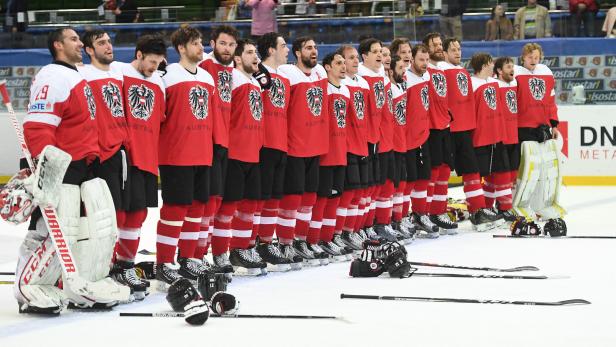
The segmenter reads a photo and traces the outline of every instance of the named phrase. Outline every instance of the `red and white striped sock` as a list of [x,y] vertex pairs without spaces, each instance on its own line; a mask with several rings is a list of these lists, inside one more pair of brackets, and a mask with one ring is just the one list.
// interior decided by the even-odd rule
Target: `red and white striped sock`
[[336,211],[336,217],[335,230],[334,232],[339,234],[342,233],[343,228],[345,225],[348,212],[351,202],[357,194],[358,190],[349,190],[342,193]]
[[393,221],[398,222],[402,221],[403,213],[403,206],[404,200],[403,196],[406,182],[401,181],[399,185],[395,190],[392,201],[393,201],[392,216]]
[[202,217],[204,213],[205,204],[199,201],[194,200],[191,206],[188,207],[179,238],[178,246],[179,252],[179,256],[185,258],[195,258],[200,234],[200,229]]
[[188,207],[187,205],[176,205],[163,203],[163,205],[160,210],[160,219],[157,226],[156,259],[157,263],[173,263],[180,233],[187,213]]
[[446,212],[447,205],[448,185],[448,181],[450,174],[450,167],[446,164],[442,164],[436,168],[437,172],[437,176],[433,183],[435,183],[434,192],[430,206],[430,215],[437,215],[442,214]]
[[406,181],[405,184],[403,194],[403,196],[402,217],[408,216],[410,211],[411,205],[411,194],[415,185],[416,181],[410,182]]
[[490,208],[494,206],[495,198],[496,198],[495,193],[494,183],[492,181],[492,175],[484,177],[483,187],[486,207]]
[[312,192],[305,192],[302,196],[301,204],[297,211],[296,218],[295,237],[301,240],[306,240],[310,223],[312,212],[312,210],[317,199],[316,193]]
[[227,252],[229,248],[229,242],[232,236],[231,225],[237,206],[237,202],[222,202],[222,203],[215,216],[214,221],[214,227],[212,233],[211,245],[212,251],[212,255],[218,256]]
[[427,214],[429,210],[429,203],[428,199],[429,193],[429,180],[420,180],[416,181],[412,191],[411,196],[412,208],[413,212],[421,214]]
[[261,214],[259,232],[259,236],[260,242],[268,243],[272,242],[274,231],[275,233],[276,224],[278,216],[278,209],[280,200],[276,199],[270,199],[265,201]]
[[256,243],[256,239],[259,234],[259,231],[261,223],[261,215],[262,211],[265,201],[263,200],[259,200],[257,201],[256,202],[256,209],[254,212],[253,223],[252,228],[252,232],[249,243],[251,247],[255,245]]
[[339,196],[327,199],[323,216],[323,223],[322,228],[320,234],[320,240],[327,242],[332,241],[336,226],[337,214],[338,207],[342,198]]
[[393,198],[394,186],[392,180],[386,180],[386,183],[380,186],[377,200],[375,203],[375,212],[376,222],[379,224],[391,224],[391,219],[393,203]]
[[464,185],[463,190],[464,190],[468,207],[470,213],[474,213],[478,210],[486,207],[486,201],[484,196],[484,192],[481,185],[481,179],[478,173],[472,173],[463,175],[463,183]]
[[205,217],[205,216],[201,218],[199,238],[195,252],[195,258],[202,259],[207,252],[208,244],[208,240],[210,233],[210,217]]
[[118,240],[115,249],[115,259],[134,262],[139,245],[141,229],[144,222],[147,216],[147,209],[137,210],[139,211],[124,212],[123,225],[118,225]]
[[328,199],[325,197],[318,196],[312,211],[311,219],[307,236],[306,241],[310,244],[315,244],[319,242],[321,230],[323,226],[323,216],[326,204]]
[[281,199],[278,217],[277,219],[276,232],[280,243],[285,244],[290,244],[294,241],[296,222],[296,217],[297,211],[301,202],[301,195],[293,194],[291,195],[286,195]]
[[246,249],[249,247],[251,238],[253,231],[253,225],[254,213],[257,207],[257,200],[241,200],[237,205],[237,210],[233,217],[231,226],[232,234],[232,238],[230,242],[230,249]]
[[499,210],[504,211],[508,210],[512,208],[512,193],[510,179],[510,174],[507,172],[500,172],[492,174],[495,190],[495,196],[499,204]]

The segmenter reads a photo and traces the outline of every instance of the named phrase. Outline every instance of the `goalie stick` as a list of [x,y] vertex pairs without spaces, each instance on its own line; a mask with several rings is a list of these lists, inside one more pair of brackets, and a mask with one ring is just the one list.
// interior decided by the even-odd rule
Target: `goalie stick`
[[555,237],[547,236],[517,235],[491,235],[495,238],[526,238],[531,239],[535,238],[558,239],[570,238],[571,239],[616,239],[616,236],[603,236],[581,235],[577,235],[557,236]]
[[538,271],[539,269],[534,266],[522,266],[510,268],[502,268],[482,267],[478,267],[455,265],[444,264],[421,262],[410,262],[411,265],[420,266],[447,268],[483,271],[507,272],[530,271]]
[[545,306],[559,306],[592,304],[588,301],[583,299],[573,299],[558,301],[533,301],[519,300],[515,301],[501,300],[477,299],[449,298],[425,297],[390,296],[365,295],[341,294],[340,299],[353,299],[376,300],[407,301],[441,302],[458,303],[494,304],[524,305]]
[[[341,317],[331,316],[307,315],[283,315],[261,314],[243,314],[221,315],[211,314],[210,317],[223,318],[251,318],[274,319],[342,319]],[[125,317],[160,317],[164,318],[175,317],[184,317],[184,313],[178,312],[147,312],[143,313],[133,312],[121,312],[118,316]]]

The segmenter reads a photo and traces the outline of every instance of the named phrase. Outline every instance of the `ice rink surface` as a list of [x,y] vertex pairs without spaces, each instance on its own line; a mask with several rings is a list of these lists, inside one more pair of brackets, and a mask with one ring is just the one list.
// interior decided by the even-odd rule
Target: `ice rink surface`
[[[392,279],[388,277],[357,279],[348,277],[349,262],[254,278],[234,278],[228,290],[240,300],[240,314],[259,314],[334,315],[342,319],[322,320],[210,318],[202,327],[191,327],[181,318],[135,318],[119,317],[118,312],[159,312],[171,310],[162,293],[153,292],[143,302],[119,306],[108,312],[87,312],[65,311],[57,318],[42,318],[18,314],[11,285],[0,285],[0,346],[120,346],[137,344],[141,346],[446,346],[616,346],[616,240],[558,239],[493,239],[492,233],[506,234],[505,230],[483,233],[472,232],[469,222],[462,222],[460,234],[432,240],[418,239],[408,247],[410,261],[476,266],[509,267],[528,265],[539,267],[540,271],[522,273],[529,275],[560,275],[568,278],[541,280],[427,278]],[[565,187],[562,196],[569,213],[566,219],[570,235],[616,235],[616,187]],[[589,300],[591,305],[553,307],[392,301],[340,300],[340,293],[487,299],[553,301],[577,298]],[[13,271],[18,248],[25,231],[25,226],[13,227],[2,221],[0,227],[0,271]],[[155,228],[159,211],[151,209],[142,233],[141,248],[155,250]],[[430,268],[424,267],[422,272],[483,273],[478,271]],[[453,195],[462,197],[458,187]],[[0,280],[12,280],[4,275]]]

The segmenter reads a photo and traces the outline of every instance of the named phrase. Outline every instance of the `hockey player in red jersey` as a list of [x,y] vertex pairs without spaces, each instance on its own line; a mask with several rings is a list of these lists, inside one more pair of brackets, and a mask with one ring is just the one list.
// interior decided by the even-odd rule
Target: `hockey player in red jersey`
[[[450,125],[451,138],[454,167],[458,176],[462,177],[468,210],[471,215],[470,220],[474,226],[496,220],[498,216],[490,209],[486,209],[484,194],[479,173],[479,168],[473,145],[471,133],[477,125],[473,93],[473,88],[470,75],[460,64],[461,60],[461,42],[455,38],[448,38],[443,43],[445,61],[439,61],[436,65],[444,71],[447,82],[447,94],[449,111],[452,118]],[[444,232],[452,233],[451,229],[443,229]]]
[[[278,68],[289,78],[291,89],[291,94],[289,102],[287,122],[288,128],[288,153],[284,184],[284,196],[281,201],[276,231],[284,255],[296,263],[298,254],[305,259],[314,259],[314,254],[303,246],[309,227],[312,209],[316,201],[316,192],[318,188],[318,178],[319,156],[326,153],[329,148],[329,127],[327,115],[327,92],[324,88],[326,81],[325,76],[317,67],[318,50],[315,41],[309,37],[300,37],[293,42],[292,51],[297,60],[296,65],[283,65]],[[293,242],[295,247],[290,247]],[[298,240],[293,240],[297,236]]]
[[[157,228],[157,280],[169,285],[179,278],[184,277],[196,281],[208,271],[196,254],[202,216],[209,197],[209,182],[212,159],[212,99],[214,92],[214,82],[210,74],[198,66],[203,57],[202,35],[198,30],[189,26],[182,26],[171,34],[171,42],[180,56],[180,61],[167,66],[163,77],[166,99],[166,116],[160,130],[159,151],[159,167],[163,204],[160,210],[160,218]],[[176,249],[178,248],[177,265],[175,261]]]
[[236,29],[225,25],[217,26],[212,32],[210,44],[212,50],[199,65],[211,75],[214,81],[215,91],[212,100],[213,142],[213,160],[210,175],[210,199],[206,205],[201,223],[201,228],[196,257],[202,257],[207,251],[211,240],[212,253],[215,266],[221,271],[228,273],[233,271],[226,252],[231,234],[227,231],[216,228],[214,218],[220,206],[224,192],[228,155],[229,131],[229,121],[231,109],[233,56],[236,48],[239,35]]
[[[484,179],[484,188],[487,207],[492,207],[497,198],[503,196],[511,195],[511,190],[517,179],[517,171],[520,161],[520,146],[518,140],[518,128],[517,83],[514,77],[514,64],[513,59],[506,57],[500,57],[494,63],[494,74],[497,78],[499,83],[498,96],[499,107],[503,116],[504,122],[503,143],[507,152],[509,163],[509,178],[508,182],[497,185],[490,181],[490,178]],[[510,206],[499,204],[497,205],[499,214],[501,213],[506,221],[513,221],[516,217]]]
[[116,219],[119,237],[111,276],[120,283],[131,287],[134,299],[143,300],[147,294],[147,282],[137,277],[135,273],[134,262],[135,254],[131,252],[132,248],[129,244],[136,241],[126,239],[126,235],[131,235],[131,230],[125,229],[126,217],[126,210],[130,199],[129,195],[130,183],[127,176],[122,173],[128,169],[127,151],[128,143],[128,133],[122,95],[123,77],[120,72],[109,67],[113,60],[113,48],[109,35],[101,30],[86,31],[82,38],[86,53],[90,56],[91,64],[78,67],[79,72],[88,82],[93,91],[93,95],[96,105],[101,165],[97,168],[97,176],[105,180],[110,190],[116,211]]
[[275,33],[267,33],[259,38],[257,47],[262,60],[261,66],[268,72],[265,76],[266,89],[262,92],[264,137],[263,147],[260,152],[261,198],[255,215],[251,242],[255,242],[256,236],[259,235],[259,243],[256,247],[260,256],[268,265],[268,270],[275,271],[287,271],[293,266],[296,270],[300,265],[284,257],[280,250],[279,245],[272,243],[278,215],[279,204],[283,194],[283,187],[288,145],[287,140],[287,114],[291,88],[289,80],[278,68],[287,62],[289,50],[282,35]]
[[158,153],[160,125],[165,116],[165,93],[163,83],[157,71],[159,65],[166,57],[166,47],[162,37],[143,35],[137,42],[135,49],[135,59],[130,63],[115,62],[111,64],[112,68],[118,70],[123,76],[123,94],[126,119],[128,125],[130,166],[128,172],[130,184],[130,201],[126,210],[125,224],[121,228],[117,250],[118,259],[133,260],[138,249],[141,227],[147,216],[147,207],[158,207]]
[[238,40],[234,56],[234,61],[232,93],[233,104],[231,110],[229,126],[229,157],[224,189],[225,193],[215,222],[216,228],[233,235],[230,244],[230,262],[237,274],[256,275],[267,274],[266,265],[259,256],[254,247],[250,249],[254,213],[256,209],[257,201],[261,198],[259,162],[259,153],[263,143],[263,104],[260,85],[252,75],[258,71],[259,59],[254,41],[248,40]]
[[[470,64],[474,71],[472,81],[474,92],[477,127],[472,131],[473,143],[481,175],[497,186],[507,185],[509,176],[509,160],[503,142],[505,130],[505,124],[502,109],[503,105],[499,102],[498,93],[499,85],[497,80],[492,78],[494,67],[492,57],[486,53],[475,53],[472,58]],[[506,210],[511,209],[511,190],[503,190],[501,195],[497,198],[500,204]],[[489,226],[490,220],[486,219],[484,224],[472,219],[477,217],[470,216],[477,231],[482,231]]]

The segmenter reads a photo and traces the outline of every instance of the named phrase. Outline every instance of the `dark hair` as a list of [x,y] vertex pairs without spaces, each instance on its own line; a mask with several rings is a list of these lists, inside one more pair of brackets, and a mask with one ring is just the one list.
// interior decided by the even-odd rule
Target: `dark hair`
[[221,25],[219,26],[214,28],[214,29],[211,33],[211,39],[212,41],[216,41],[220,35],[221,34],[226,34],[233,37],[236,41],[239,39],[239,34],[237,30],[233,27],[228,25]]
[[250,45],[256,46],[255,42],[253,40],[249,39],[239,39],[238,41],[237,39],[237,44],[236,48],[234,52],[234,57],[242,55],[245,49],[245,46]]
[[390,68],[392,71],[395,70],[396,65],[402,58],[398,55],[393,55],[391,58],[390,64]]
[[173,46],[179,54],[179,46],[185,46],[192,41],[202,38],[201,32],[197,29],[193,27],[186,25],[182,25],[177,30],[172,33],[170,38]]
[[57,55],[54,45],[55,42],[60,42],[63,40],[64,36],[64,31],[67,30],[74,30],[74,28],[69,26],[65,27],[58,28],[52,31],[48,34],[47,43],[49,51],[53,58],[55,59]]
[[257,46],[258,52],[262,60],[264,60],[270,56],[269,52],[269,48],[277,49],[277,39],[283,37],[280,33],[271,32],[263,35],[257,40]]
[[457,38],[453,37],[448,37],[450,38],[446,38],[443,42],[443,50],[446,52],[451,45],[452,43],[456,42],[460,44],[460,42]]
[[495,19],[496,14],[495,13],[496,7],[499,6],[503,7],[503,13],[502,17],[506,17],[505,9],[504,8],[501,4],[498,4],[494,6],[491,10],[491,14],[490,18],[493,19]]
[[420,43],[414,46],[413,47],[411,51],[413,59],[414,58],[418,52],[425,53],[429,53],[428,47],[424,44],[422,43]]
[[392,54],[392,55],[397,54],[401,46],[407,44],[412,48],[412,46],[410,42],[407,38],[401,37],[403,38],[397,38],[392,41],[389,47]]
[[340,46],[339,46],[335,53],[342,55],[341,56],[346,59],[345,56],[345,52],[352,49],[354,49],[356,48],[352,45],[348,44],[344,44]]
[[137,56],[137,52],[141,52],[144,56],[148,54],[152,54],[166,56],[167,50],[166,45],[162,37],[157,35],[142,35],[137,41],[135,48],[135,59]]
[[336,55],[338,55],[344,58],[341,54],[336,51],[328,54],[323,58],[322,63],[323,66],[329,65],[330,67]]
[[474,73],[479,73],[483,67],[483,66],[487,64],[491,61],[493,60],[491,55],[487,53],[479,52],[480,53],[475,53],[472,57],[470,63],[471,68],[476,72]]
[[372,35],[368,34],[363,34],[359,36],[357,40],[359,41],[357,42],[359,42],[363,41],[367,39],[371,39],[374,38]]
[[302,52],[301,51],[302,47],[306,44],[305,43],[311,40],[314,41],[313,37],[307,36],[301,36],[294,40],[292,46],[292,52],[296,59],[299,59],[299,56],[295,53],[298,51]]
[[107,32],[103,30],[99,29],[94,29],[90,30],[87,30],[83,35],[81,39],[81,40],[84,45],[84,47],[94,48],[93,43],[98,39],[104,36]]
[[369,53],[372,45],[376,44],[377,43],[382,46],[382,44],[380,40],[373,38],[369,38],[360,42],[358,50],[360,56],[362,56],[362,61],[363,59],[363,55]]
[[502,69],[504,66],[504,65],[509,63],[513,64],[514,62],[512,58],[510,57],[500,57],[494,61],[494,67],[493,71],[495,75],[498,75],[498,69]]
[[431,41],[436,38],[441,38],[441,34],[437,32],[432,32],[427,34],[426,34],[422,40],[422,43],[428,47],[429,47],[430,40]]

